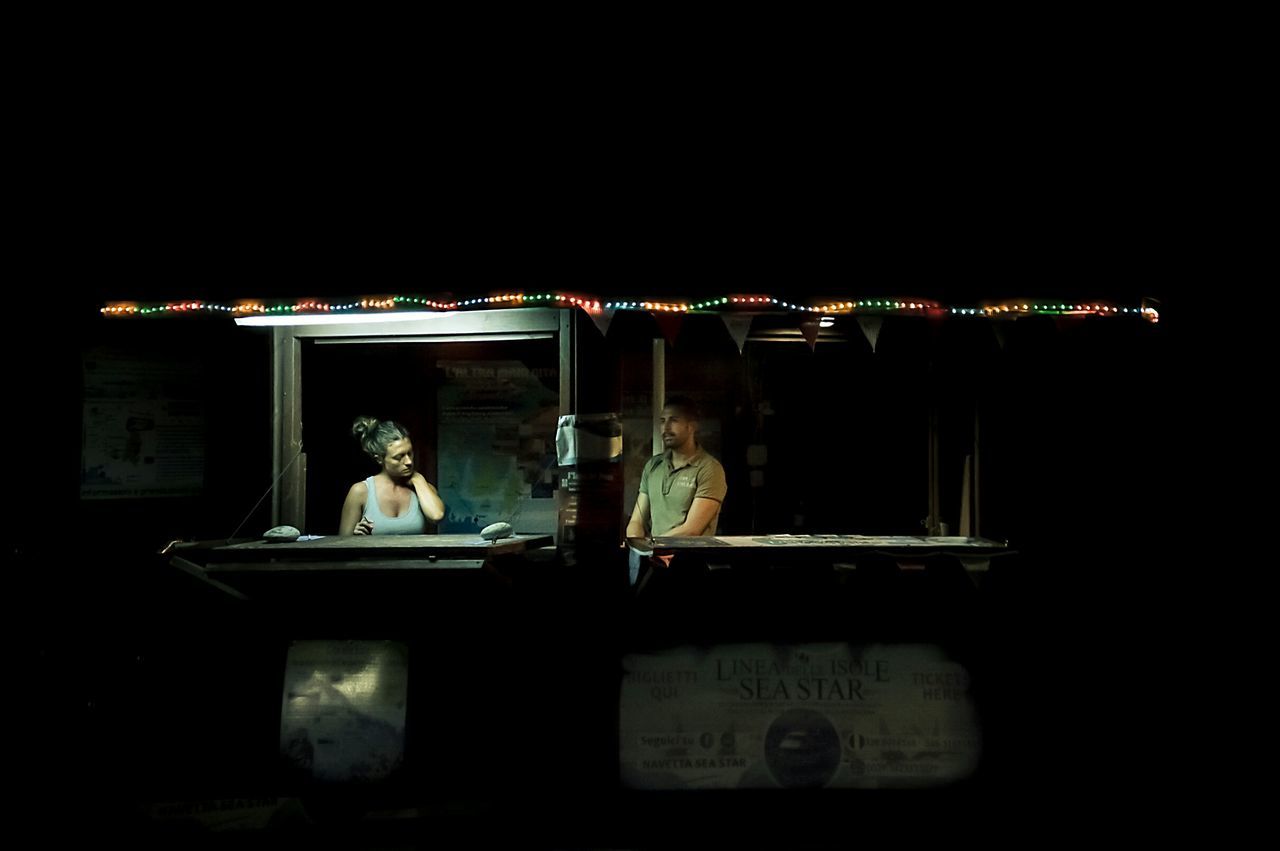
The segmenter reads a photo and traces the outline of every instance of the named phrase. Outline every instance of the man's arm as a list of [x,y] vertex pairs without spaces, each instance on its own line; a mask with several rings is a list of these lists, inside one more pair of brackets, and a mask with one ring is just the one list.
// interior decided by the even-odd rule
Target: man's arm
[[718,463],[712,463],[699,471],[696,491],[684,522],[672,529],[663,533],[666,536],[700,536],[704,534],[720,510],[727,495],[727,485],[722,465]]
[[626,536],[630,538],[646,537],[649,533],[650,513],[649,499],[646,493],[639,492],[636,503],[626,529]]
[[663,534],[664,537],[699,536],[703,534],[719,510],[721,505],[720,501],[710,498],[696,497],[693,501],[683,523]]

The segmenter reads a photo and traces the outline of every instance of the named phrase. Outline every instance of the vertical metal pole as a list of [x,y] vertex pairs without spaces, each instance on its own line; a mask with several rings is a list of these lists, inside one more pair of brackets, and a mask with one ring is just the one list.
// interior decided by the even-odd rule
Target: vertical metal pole
[[571,314],[569,310],[561,309],[559,313],[559,404],[561,417],[574,412],[573,398],[574,378],[573,372],[574,354]]
[[934,362],[930,359],[927,372],[928,379],[926,385],[928,394],[928,517],[926,523],[926,535],[941,535],[940,476],[940,450],[938,398],[939,391]]
[[304,530],[306,521],[305,498],[305,459],[302,455],[301,388],[301,341],[287,328],[276,327],[272,331],[272,481],[279,484],[272,489],[272,525],[288,523]]
[[972,494],[971,500],[973,537],[981,537],[980,524],[980,447],[980,417],[979,404],[975,400],[974,416]]
[[[271,337],[271,393],[272,403],[270,443],[272,450],[271,482],[277,481],[284,463],[282,459],[282,412],[283,386],[281,354],[285,338],[284,328],[272,328]],[[271,516],[272,525],[280,525],[280,490],[272,487]]]

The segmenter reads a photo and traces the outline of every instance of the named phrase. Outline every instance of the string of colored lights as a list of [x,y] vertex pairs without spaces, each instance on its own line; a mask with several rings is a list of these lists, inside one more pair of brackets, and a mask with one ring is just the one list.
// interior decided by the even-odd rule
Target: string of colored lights
[[722,312],[740,310],[805,312],[829,316],[848,314],[886,314],[1002,318],[1014,318],[1027,315],[1076,316],[1108,316],[1135,315],[1152,322],[1159,322],[1159,311],[1152,306],[1122,307],[1103,303],[1045,302],[1015,302],[969,306],[947,306],[931,301],[892,299],[839,300],[806,305],[767,295],[731,295],[691,302],[667,302],[648,299],[624,299],[601,302],[597,297],[558,292],[532,293],[512,293],[447,300],[412,295],[369,297],[338,303],[310,300],[270,305],[247,300],[229,304],[195,301],[145,305],[129,302],[114,302],[101,307],[100,314],[110,317],[175,315],[195,313],[245,315],[352,313],[404,309],[447,312],[501,307],[574,306],[595,314],[604,310],[643,311],[659,313]]

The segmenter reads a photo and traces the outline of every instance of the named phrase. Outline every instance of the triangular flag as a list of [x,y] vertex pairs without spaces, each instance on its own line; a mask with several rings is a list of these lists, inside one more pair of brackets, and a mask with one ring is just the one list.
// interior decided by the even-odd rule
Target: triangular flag
[[598,309],[594,311],[585,309],[602,336],[606,336],[616,309],[610,308]]
[[754,318],[753,314],[722,314],[721,317],[727,329],[738,348],[741,355],[744,349],[744,345]]
[[679,313],[653,312],[652,315],[668,344],[674,347],[681,328],[683,315]]
[[862,330],[874,353],[876,350],[878,339],[883,322],[883,317],[879,316],[858,316],[858,322]]
[[810,345],[811,351],[816,350],[816,345],[820,331],[820,320],[817,318],[802,319],[799,323],[799,329],[805,340]]

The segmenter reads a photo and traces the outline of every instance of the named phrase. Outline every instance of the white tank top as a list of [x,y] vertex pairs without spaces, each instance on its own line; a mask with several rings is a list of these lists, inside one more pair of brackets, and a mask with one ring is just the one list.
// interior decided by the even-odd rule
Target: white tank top
[[389,517],[382,513],[377,502],[374,476],[365,480],[368,491],[364,513],[373,524],[372,535],[417,534],[424,534],[426,530],[426,520],[421,510],[416,492],[411,492],[411,499],[407,510],[399,516]]

